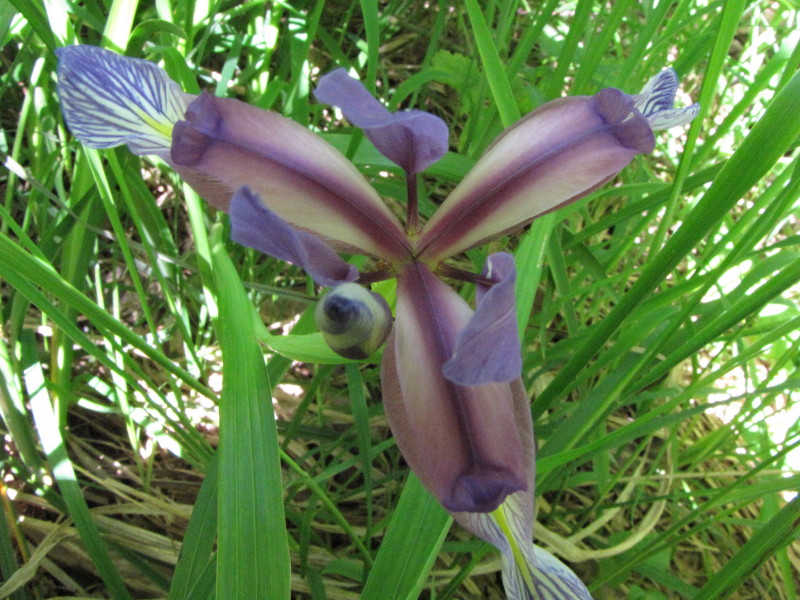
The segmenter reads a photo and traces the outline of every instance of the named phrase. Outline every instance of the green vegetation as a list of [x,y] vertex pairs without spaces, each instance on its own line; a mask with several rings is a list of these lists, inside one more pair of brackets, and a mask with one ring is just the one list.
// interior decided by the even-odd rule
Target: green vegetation
[[[322,134],[351,158],[399,213],[404,197],[403,176],[362,137],[309,95],[318,76],[337,66],[348,66],[391,107],[416,107],[439,114],[451,127],[451,152],[425,174],[420,209],[429,215],[502,128],[549,99],[613,86],[633,94],[662,67],[674,66],[682,81],[679,103],[701,102],[701,113],[690,126],[657,134],[657,149],[591,196],[534,222],[526,231],[490,246],[514,252],[518,266],[518,311],[524,334],[525,384],[530,391],[537,438],[537,539],[576,570],[598,599],[798,599],[800,592],[800,410],[800,308],[800,150],[800,12],[793,3],[739,0],[615,1],[273,1],[0,0],[0,156],[3,164],[0,209],[0,430],[1,434],[0,598],[161,598],[241,600],[293,598],[344,600],[499,598],[503,594],[496,551],[462,531],[408,472],[383,418],[377,363],[339,365],[314,331],[313,310],[318,291],[301,271],[229,241],[226,215],[205,205],[165,164],[120,149],[98,152],[83,147],[66,130],[56,96],[55,47],[80,42],[159,62],[190,93],[204,89],[283,113]],[[461,257],[465,269],[478,270],[490,247]]]

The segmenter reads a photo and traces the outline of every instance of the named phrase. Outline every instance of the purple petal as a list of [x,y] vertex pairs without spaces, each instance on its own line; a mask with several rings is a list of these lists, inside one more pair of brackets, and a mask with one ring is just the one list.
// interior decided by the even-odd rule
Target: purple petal
[[[514,385],[494,383],[471,387],[457,385],[442,377],[442,365],[452,353],[457,335],[470,319],[472,312],[464,300],[423,265],[411,262],[399,272],[395,328],[384,351],[381,380],[386,414],[398,444],[409,465],[429,491],[451,512],[486,512],[496,509],[508,495],[531,486],[531,455],[525,452],[523,440],[531,438],[529,406],[523,390],[521,397]],[[518,414],[526,411],[527,421]]]
[[521,377],[522,363],[516,315],[515,292],[516,269],[513,257],[506,253],[497,253],[488,257],[482,275],[495,283],[491,286],[478,286],[476,312],[457,338],[453,355],[443,368],[444,377],[459,385],[470,386],[493,382],[510,382]]
[[353,282],[360,276],[355,267],[346,263],[341,257],[322,241],[309,233],[295,229],[262,204],[258,196],[245,187],[241,187],[233,196],[230,207],[231,236],[234,241],[295,265],[303,269],[319,284],[325,286],[333,286],[343,282]]
[[439,261],[525,225],[537,217],[584,196],[616,175],[636,154],[652,151],[655,138],[646,119],[633,108],[633,98],[609,87],[592,97],[570,97],[548,102],[502,134],[440,207],[422,230],[417,247],[425,261]]
[[92,148],[108,148],[125,144],[136,154],[153,154],[165,157],[169,155],[171,132],[175,122],[183,118],[187,107],[194,97],[182,92],[179,86],[158,66],[148,61],[124,56],[93,46],[69,46],[56,49],[58,60],[58,92],[63,115],[70,130],[82,143]]
[[398,220],[367,181],[345,157],[321,138],[293,121],[273,112],[263,110],[232,99],[225,99],[203,94],[189,106],[185,120],[176,124],[173,131],[171,160],[179,174],[207,200],[219,208],[226,210],[234,191],[245,184],[261,196],[273,212],[293,226],[310,232],[329,242],[337,249],[364,253],[389,260],[407,256],[409,243]]
[[354,125],[364,130],[365,134],[382,154],[410,173],[420,172],[439,160],[447,151],[449,135],[447,125],[439,118],[429,113],[415,110],[392,113],[370,94],[361,82],[349,76],[344,69],[338,69],[321,77],[314,94],[318,101],[339,107],[346,118]]
[[[522,548],[522,541],[532,542],[535,488],[535,444],[529,399],[522,383],[519,379],[508,384],[512,399],[512,416],[514,423],[513,429],[520,441],[519,451],[523,461],[523,471],[526,484],[525,488],[508,495],[499,508],[504,514],[514,538]],[[508,540],[505,536],[492,515],[478,512],[454,512],[453,517],[464,528],[498,548],[504,553],[511,550]]]

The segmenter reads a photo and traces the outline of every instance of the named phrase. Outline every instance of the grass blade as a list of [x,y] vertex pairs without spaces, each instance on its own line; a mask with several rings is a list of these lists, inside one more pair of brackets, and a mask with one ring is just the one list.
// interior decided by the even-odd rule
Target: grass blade
[[514,99],[513,93],[504,67],[492,38],[491,32],[486,22],[482,11],[476,0],[466,0],[465,5],[486,76],[503,125],[508,127],[520,118],[520,111]]
[[620,300],[609,315],[598,325],[589,337],[576,351],[536,402],[537,413],[544,410],[557,398],[572,389],[578,373],[609,339],[633,310],[640,305],[682,259],[713,227],[719,223],[738,200],[763,177],[792,144],[800,132],[800,74],[796,74],[773,100],[766,113],[753,128],[734,154],[726,163],[701,201],[688,216],[680,228],[664,247],[647,265],[634,285]]
[[24,331],[22,339],[22,363],[25,383],[30,399],[31,410],[42,445],[51,466],[52,473],[67,507],[69,517],[73,520],[85,547],[112,596],[120,600],[131,600],[131,596],[123,580],[111,559],[98,527],[91,515],[73,466],[67,453],[66,442],[58,425],[58,418],[53,408],[46,386],[42,368],[37,358],[37,349],[32,332]]

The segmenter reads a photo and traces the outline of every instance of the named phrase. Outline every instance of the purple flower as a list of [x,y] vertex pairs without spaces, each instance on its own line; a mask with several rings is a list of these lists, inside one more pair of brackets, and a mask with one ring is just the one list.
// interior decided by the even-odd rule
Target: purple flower
[[[504,581],[509,598],[591,598],[574,573],[532,542],[534,486],[534,442],[528,397],[520,380],[522,364],[515,313],[513,257],[503,253],[489,255],[481,275],[462,272],[445,262],[451,257],[524,226],[537,217],[581,197],[613,178],[636,155],[654,148],[654,130],[686,123],[697,114],[698,106],[672,109],[678,79],[672,70],[661,71],[635,97],[609,87],[592,96],[568,97],[547,103],[501,134],[426,224],[420,224],[417,208],[417,175],[447,152],[449,130],[439,118],[421,111],[390,112],[357,81],[339,69],[323,77],[315,93],[318,100],[338,106],[349,121],[362,129],[378,150],[405,171],[408,190],[407,214],[404,226],[352,164],[319,137],[289,119],[235,100],[185,94],[159,69],[147,61],[121,57],[100,49],[79,46],[59,49],[59,93],[67,125],[82,142],[98,149],[126,143],[136,154],[156,153],[171,165],[210,203],[229,212],[234,240],[304,268],[319,284],[333,287],[317,306],[317,322],[331,347],[346,358],[366,358],[386,341],[381,374],[385,411],[401,452],[425,486],[463,526],[496,546],[502,552]],[[384,299],[357,283],[397,277],[397,299],[393,331],[391,312]],[[336,253],[341,250],[370,255],[384,265],[377,272],[361,274]],[[477,282],[476,305],[474,311],[441,277]]]

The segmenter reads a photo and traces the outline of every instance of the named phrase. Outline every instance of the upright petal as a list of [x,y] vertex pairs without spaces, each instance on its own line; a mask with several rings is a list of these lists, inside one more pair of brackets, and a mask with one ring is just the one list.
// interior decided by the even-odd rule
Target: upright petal
[[58,93],[64,118],[71,132],[83,143],[92,148],[108,148],[125,144],[136,154],[154,154],[167,159],[170,149],[172,128],[184,115],[189,104],[194,97],[182,92],[179,86],[158,66],[148,61],[124,56],[93,46],[69,46],[56,49],[58,60]]
[[478,284],[476,311],[466,326],[458,335],[453,354],[443,367],[442,372],[447,379],[460,385],[477,385],[487,383],[508,383],[521,377],[522,362],[516,312],[515,286],[516,272],[513,256],[506,253],[496,253],[487,258],[482,275],[495,284],[490,286]]
[[452,353],[457,335],[467,324],[473,313],[464,300],[423,265],[411,262],[399,272],[395,328],[384,351],[381,379],[386,414],[400,449],[412,469],[445,508],[453,512],[488,512],[498,507],[509,494],[529,487],[528,462],[523,452],[523,435],[518,428],[516,408],[520,401],[508,383],[492,383],[471,387],[457,385],[442,377],[442,367]]
[[590,97],[567,97],[547,103],[504,132],[455,189],[424,227],[417,244],[421,259],[434,263],[525,225],[536,217],[577,199],[608,181],[638,153],[649,152],[654,148],[654,135],[646,119],[633,108],[634,98],[612,88],[607,88]]
[[355,281],[358,277],[358,270],[353,266],[348,264],[333,250],[322,241],[309,233],[295,229],[263,205],[257,195],[252,192],[245,185],[233,195],[230,208],[231,238],[238,243],[251,247],[269,255],[291,263],[303,269],[319,284],[325,286],[332,286],[342,282]]
[[236,100],[218,98],[204,93],[189,106],[185,119],[174,127],[171,157],[176,169],[205,199],[223,210],[227,210],[233,191],[247,184],[274,213],[295,227],[302,228],[331,242],[336,248],[357,251],[389,260],[408,255],[408,243],[400,223],[365,179],[347,159],[321,138],[293,121],[276,113],[257,108]]
[[338,69],[321,77],[314,94],[319,101],[339,107],[346,118],[355,126],[361,128],[381,153],[409,173],[419,173],[437,161],[447,152],[449,135],[447,125],[439,118],[432,114],[416,110],[391,112],[369,93],[361,82],[349,76],[344,69]]

